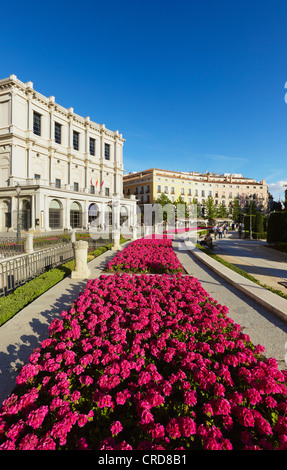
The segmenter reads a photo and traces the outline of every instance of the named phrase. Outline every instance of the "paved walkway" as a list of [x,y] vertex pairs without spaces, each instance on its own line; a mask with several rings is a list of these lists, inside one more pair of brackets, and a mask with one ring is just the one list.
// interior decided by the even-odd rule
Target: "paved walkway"
[[[285,347],[287,340],[287,323],[285,319],[271,312],[269,308],[263,306],[236,287],[238,281],[234,278],[230,270],[225,279],[217,272],[211,259],[207,256],[200,258],[203,254],[196,251],[191,251],[183,244],[177,241],[173,243],[177,254],[187,273],[198,278],[205,290],[219,302],[229,307],[229,313],[235,322],[240,324],[246,334],[249,334],[253,343],[265,346],[267,357],[275,357],[278,362],[279,368],[286,369],[285,355],[287,351]],[[85,287],[87,281],[77,281],[68,277],[59,283],[22,310],[5,324],[0,327],[0,406],[6,397],[13,391],[16,377],[24,364],[28,362],[31,353],[48,334],[48,327],[52,320],[60,315],[61,311],[69,308],[71,304]],[[99,276],[107,262],[114,256],[114,252],[108,251],[89,263],[92,279]],[[229,282],[233,279],[234,285]]]
[[214,252],[227,261],[233,264],[259,280],[262,284],[266,284],[274,289],[278,289],[287,295],[287,288],[279,284],[279,282],[287,282],[287,253],[280,252],[270,247],[265,240],[259,240],[239,239],[238,232],[230,232],[226,238],[216,239],[215,244]]

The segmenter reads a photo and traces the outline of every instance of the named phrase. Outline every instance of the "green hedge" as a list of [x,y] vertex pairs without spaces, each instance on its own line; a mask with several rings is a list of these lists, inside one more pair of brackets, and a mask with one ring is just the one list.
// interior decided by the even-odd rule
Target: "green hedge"
[[[252,238],[255,239],[266,239],[267,237],[267,232],[259,232],[253,231],[252,234]],[[245,238],[249,238],[249,230],[245,230]]]
[[287,241],[287,211],[284,211],[280,212],[275,212],[271,213],[268,222],[267,235],[267,239],[268,243],[272,243],[281,242],[286,243]]
[[[22,286],[18,287],[14,292],[6,296],[0,297],[0,327],[22,309],[34,300],[66,277],[69,276],[74,269],[75,261],[72,260],[56,268],[50,270],[27,282]],[[93,251],[88,253],[88,259],[90,260],[97,257],[111,248],[112,244],[100,247]],[[122,239],[121,243],[127,240]]]

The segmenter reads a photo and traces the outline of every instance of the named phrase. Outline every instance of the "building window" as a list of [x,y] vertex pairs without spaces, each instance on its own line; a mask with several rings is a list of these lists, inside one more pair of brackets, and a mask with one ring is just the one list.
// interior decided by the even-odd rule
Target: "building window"
[[110,146],[109,144],[105,144],[105,158],[106,160],[110,160]]
[[158,185],[157,192],[160,193],[161,191],[161,185]]
[[34,134],[35,134],[39,136],[41,135],[41,115],[35,112],[33,114],[33,130]]
[[95,156],[95,139],[91,138],[90,139],[90,155]]
[[55,187],[57,188],[61,188],[61,180],[56,178],[55,181]]
[[109,188],[105,188],[105,196],[109,196],[110,193]]
[[181,188],[181,195],[184,195],[184,188]]
[[55,122],[55,141],[56,143],[61,144],[61,130],[62,126],[59,123]]
[[53,229],[57,228],[56,229],[61,227],[61,211],[62,213],[61,207],[59,202],[55,200],[52,200],[49,207],[49,227]]
[[74,182],[74,191],[78,191],[77,192],[79,191],[79,186],[78,182]]
[[164,189],[165,194],[168,194],[168,186],[165,186]]
[[174,187],[171,187],[171,194],[175,194],[175,190]]
[[75,131],[73,131],[73,146],[74,150],[79,150],[79,133]]
[[94,185],[90,185],[90,193],[93,194],[95,193],[95,189]]

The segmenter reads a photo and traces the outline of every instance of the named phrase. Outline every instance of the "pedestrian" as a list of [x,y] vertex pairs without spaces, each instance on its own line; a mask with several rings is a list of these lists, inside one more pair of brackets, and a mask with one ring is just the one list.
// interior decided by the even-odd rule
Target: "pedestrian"
[[222,226],[219,226],[218,230],[219,238],[220,240],[222,237],[223,230]]
[[223,234],[225,238],[226,236],[227,230],[226,223],[223,227]]
[[242,232],[242,226],[240,223],[238,229],[239,234],[239,238],[241,238]]
[[214,235],[214,239],[216,239],[218,231],[218,227],[216,224],[213,228]]

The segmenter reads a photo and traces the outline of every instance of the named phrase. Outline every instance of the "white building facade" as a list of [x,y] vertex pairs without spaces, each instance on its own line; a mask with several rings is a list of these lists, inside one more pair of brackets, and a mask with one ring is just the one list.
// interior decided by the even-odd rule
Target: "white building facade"
[[[74,113],[73,108],[66,109],[56,103],[54,96],[46,97],[34,90],[32,82],[22,83],[14,74],[8,78],[0,80],[0,232],[16,231],[19,223],[21,230],[31,230],[36,232],[57,231],[65,229],[87,229],[90,223],[96,218],[102,227],[128,220],[130,225],[134,223],[136,211],[136,202],[134,197],[127,198],[123,197],[123,149],[124,139],[118,131],[110,131],[104,126],[91,121],[89,117],[82,117]],[[117,201],[120,208],[117,221],[111,218],[113,201]],[[16,187],[20,187],[20,194],[17,195]]]

